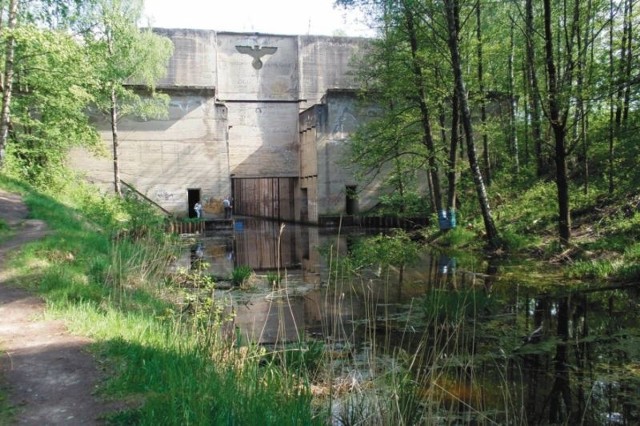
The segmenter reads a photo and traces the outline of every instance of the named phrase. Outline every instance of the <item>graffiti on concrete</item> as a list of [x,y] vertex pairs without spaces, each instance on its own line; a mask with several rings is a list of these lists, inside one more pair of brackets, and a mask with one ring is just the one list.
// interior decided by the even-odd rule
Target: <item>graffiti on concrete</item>
[[202,106],[206,102],[202,99],[196,98],[191,98],[175,99],[175,98],[170,101],[170,107],[176,108],[183,112],[189,112],[193,110]]
[[166,191],[164,190],[157,190],[156,193],[156,198],[159,200],[167,201],[169,200],[173,200],[174,198],[174,194]]
[[341,112],[337,119],[332,131],[334,139],[346,139],[351,132],[355,131],[358,125],[358,120],[355,116],[349,109],[345,107]]

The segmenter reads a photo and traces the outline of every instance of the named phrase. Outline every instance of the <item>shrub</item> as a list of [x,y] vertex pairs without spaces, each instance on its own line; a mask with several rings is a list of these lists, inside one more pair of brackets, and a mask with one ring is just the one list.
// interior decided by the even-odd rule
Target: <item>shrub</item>
[[268,271],[266,277],[268,284],[274,288],[279,288],[281,283],[281,277],[277,272],[273,271]]
[[249,278],[253,273],[253,271],[251,267],[247,265],[241,265],[233,269],[231,276],[231,280],[234,286],[242,286]]

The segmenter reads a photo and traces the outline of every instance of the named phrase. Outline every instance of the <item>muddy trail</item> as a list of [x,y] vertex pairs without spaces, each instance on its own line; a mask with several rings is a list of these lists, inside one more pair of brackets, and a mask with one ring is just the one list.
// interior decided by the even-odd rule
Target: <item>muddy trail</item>
[[48,231],[46,225],[40,221],[28,219],[28,210],[19,196],[0,190],[0,218],[10,225],[15,234],[11,239],[0,244],[0,391],[8,395],[11,415],[0,413],[0,425],[93,425],[104,424],[103,415],[115,408],[99,400],[95,395],[96,386],[101,379],[101,373],[94,359],[87,350],[91,340],[69,334],[62,321],[44,319],[45,304],[42,299],[24,290],[8,285],[11,280],[10,272],[4,265],[9,251],[18,250],[23,244],[45,237]]

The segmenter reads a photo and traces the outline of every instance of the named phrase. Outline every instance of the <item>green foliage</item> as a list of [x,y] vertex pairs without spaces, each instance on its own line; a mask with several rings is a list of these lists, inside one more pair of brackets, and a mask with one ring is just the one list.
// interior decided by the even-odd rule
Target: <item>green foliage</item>
[[429,213],[429,205],[428,201],[425,197],[420,195],[417,191],[413,190],[413,191],[400,192],[394,191],[388,194],[382,194],[379,198],[380,205],[377,209],[376,214],[386,215],[414,217],[421,216],[427,216]]
[[636,243],[635,245],[631,247],[625,252],[624,258],[624,263],[619,269],[617,278],[620,280],[633,283],[636,282],[640,282],[640,256],[637,254],[640,253],[640,244]]
[[179,336],[169,335],[166,339],[143,346],[132,341],[114,338],[104,345],[103,351],[111,359],[128,361],[119,365],[119,376],[108,384],[110,392],[125,392],[144,396],[144,405],[127,412],[118,413],[116,418],[122,420],[139,419],[139,424],[234,424],[274,424],[294,418],[297,424],[318,424],[319,420],[313,420],[309,409],[310,395],[298,388],[296,383],[279,373],[275,366],[258,367],[257,363],[248,364],[242,369],[233,369],[210,360],[204,347],[189,348],[169,341]]
[[320,368],[323,364],[325,353],[325,347],[323,342],[315,340],[302,339],[299,341],[291,344],[287,344],[282,350],[274,351],[268,354],[267,359],[271,362],[282,367],[295,374],[312,379],[317,377],[320,372]]
[[[611,259],[607,258],[584,260],[579,260],[567,268],[567,276],[574,278],[609,278],[627,282],[636,282],[640,277],[640,244],[636,243],[623,249],[622,256]],[[606,245],[611,247],[611,243]]]
[[[324,424],[322,418],[313,417],[310,402],[311,397],[300,378],[288,373],[275,364],[260,366],[259,361],[263,355],[259,348],[246,352],[234,348],[224,333],[229,314],[212,295],[194,295],[182,310],[162,297],[169,290],[164,279],[168,260],[172,257],[174,247],[170,238],[161,244],[154,232],[131,232],[135,229],[147,229],[129,216],[140,210],[127,204],[136,200],[120,200],[77,189],[57,192],[58,200],[0,176],[0,184],[21,190],[34,218],[46,220],[52,232],[48,237],[25,247],[10,266],[20,272],[14,282],[37,289],[47,301],[51,314],[63,316],[73,332],[91,336],[96,342],[96,349],[110,373],[110,380],[101,387],[100,393],[131,400],[133,408],[113,414],[109,421],[125,424],[133,420],[137,424],[282,424],[294,419],[301,424]],[[308,350],[301,361],[292,359],[291,364],[310,369],[313,350]],[[74,207],[81,205],[89,211],[91,218],[85,216]]]
[[410,265],[419,260],[420,245],[412,240],[407,232],[402,230],[394,230],[393,234],[381,234],[374,236],[359,237],[353,240],[353,244],[350,245],[349,252],[345,254],[339,253],[339,247],[329,245],[319,248],[321,255],[325,257],[330,265],[330,280],[340,282],[361,274],[363,270],[369,270],[373,268],[379,268],[387,270],[391,267]]
[[437,240],[438,244],[456,248],[468,247],[473,244],[478,242],[478,237],[476,233],[472,230],[462,226],[458,226],[455,228],[451,229],[444,232],[439,236]]
[[495,310],[495,302],[486,292],[473,290],[455,291],[435,289],[426,294],[423,299],[422,309],[428,323],[445,324],[456,324],[462,321],[476,319],[483,316],[487,316]]
[[392,265],[396,266],[410,264],[414,262],[418,259],[419,245],[410,238],[409,234],[402,230],[395,230],[394,233],[389,235],[381,234],[371,237],[365,237],[357,241],[352,250],[350,256],[358,267],[366,266],[379,265],[386,267]]
[[267,283],[274,288],[279,288],[281,283],[282,278],[278,272],[274,271],[268,271],[266,275]]
[[232,270],[231,276],[231,280],[234,286],[243,286],[252,275],[253,274],[253,270],[250,266],[246,265],[239,265]]
[[[117,106],[120,115],[136,116],[142,119],[166,115],[166,105],[169,97],[153,94],[156,81],[166,73],[166,67],[173,50],[173,46],[170,40],[154,33],[149,29],[140,29],[138,25],[142,11],[142,2],[138,0],[131,1],[113,0],[100,0],[92,11],[94,15],[89,17],[94,23],[98,23],[99,30],[88,34],[87,42],[95,64],[96,74],[102,83],[101,90],[96,99],[96,105],[101,111],[108,112],[112,106],[112,94],[119,100]],[[151,89],[151,97],[143,98],[129,85],[137,84]]]
[[117,163],[119,142],[117,128],[117,121],[124,117],[145,120],[152,118],[163,118],[167,116],[169,99],[168,95],[155,93],[155,84],[166,72],[169,59],[173,51],[173,45],[169,39],[155,33],[150,29],[140,29],[138,25],[141,19],[143,4],[141,0],[97,0],[87,19],[95,25],[93,31],[85,33],[85,44],[92,59],[95,76],[100,83],[94,93],[94,107],[107,117],[112,126],[112,136],[115,166],[114,173],[116,192],[120,192],[120,180]]
[[10,228],[7,222],[1,219],[0,220],[0,242],[4,241],[10,234],[11,233]]
[[8,389],[0,383],[0,426],[9,426],[15,423],[15,408],[9,403],[8,394]]
[[501,205],[496,216],[496,220],[498,225],[503,232],[509,232],[521,234],[527,234],[539,232],[545,230],[549,226],[555,226],[555,220],[557,213],[556,189],[553,183],[549,182],[541,182],[534,185],[526,191],[522,191],[516,192],[519,188],[512,188],[512,191],[500,196],[495,196],[500,198]]
[[514,350],[514,354],[522,356],[527,355],[546,355],[553,354],[557,349],[559,342],[558,338],[552,337],[554,338],[547,338],[547,339],[532,343],[528,343],[519,347]]
[[517,233],[512,230],[508,230],[501,233],[501,237],[503,242],[504,247],[508,250],[512,252],[516,252],[523,251],[532,247],[540,243],[540,238],[536,236],[531,234],[527,235],[519,233]]
[[23,90],[15,91],[12,102],[12,126],[7,151],[7,168],[14,175],[41,187],[52,185],[57,180],[63,180],[63,168],[68,150],[77,145],[97,149],[99,138],[97,132],[90,126],[86,112],[87,106],[93,99],[92,93],[97,85],[93,69],[84,47],[68,33],[46,30],[27,25],[19,28],[11,34],[16,38],[16,78]]
[[123,212],[127,215],[128,221],[127,234],[133,238],[141,238],[148,237],[155,238],[161,241],[167,237],[164,232],[165,224],[165,217],[159,214],[155,207],[146,201],[137,197],[135,193],[127,191],[124,195],[121,207]]

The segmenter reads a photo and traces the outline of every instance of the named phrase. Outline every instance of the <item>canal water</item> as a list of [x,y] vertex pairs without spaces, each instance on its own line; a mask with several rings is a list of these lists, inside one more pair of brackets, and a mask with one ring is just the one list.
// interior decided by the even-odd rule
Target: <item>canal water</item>
[[[468,255],[422,250],[417,261],[403,266],[379,266],[348,272],[343,263],[357,239],[387,231],[319,228],[237,217],[233,231],[201,236],[183,261],[204,260],[211,275],[222,281],[237,267],[247,265],[255,272],[248,289],[224,292],[233,295],[234,325],[241,341],[271,346],[305,339],[320,342],[345,371],[357,368],[368,373],[358,375],[360,382],[396,364],[412,372],[424,395],[439,390],[439,397],[460,413],[460,424],[475,422],[491,424],[640,424],[640,294],[638,285],[616,285],[604,282],[569,281],[554,267],[513,259],[478,259]],[[267,280],[275,275],[282,277],[277,288]]]

